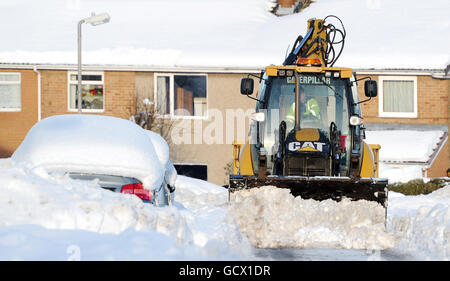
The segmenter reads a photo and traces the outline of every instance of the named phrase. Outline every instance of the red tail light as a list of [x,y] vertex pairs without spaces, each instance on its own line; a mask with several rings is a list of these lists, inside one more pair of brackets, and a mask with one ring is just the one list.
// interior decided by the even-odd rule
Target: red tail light
[[347,136],[345,135],[341,135],[340,138],[340,149],[344,152],[345,152],[346,144],[346,140]]
[[130,184],[122,186],[121,191],[121,193],[128,194],[133,194],[137,196],[141,199],[146,201],[150,201],[151,199],[150,191],[143,188],[143,187],[142,183],[137,183],[133,184]]

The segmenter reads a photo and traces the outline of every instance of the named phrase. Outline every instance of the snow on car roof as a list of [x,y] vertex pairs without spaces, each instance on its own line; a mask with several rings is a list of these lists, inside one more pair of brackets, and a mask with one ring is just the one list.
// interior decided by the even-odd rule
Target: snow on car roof
[[117,175],[136,178],[142,182],[148,189],[160,187],[164,177],[164,167],[162,166],[151,140],[146,132],[139,126],[127,120],[106,116],[71,114],[73,115],[58,115],[43,119],[32,127],[22,143],[11,157],[16,163],[25,162],[33,168],[43,168],[49,171],[65,171],[102,174]]
[[[21,1],[0,8],[0,16],[7,22],[14,23],[0,28],[8,43],[0,47],[0,62],[25,63],[75,64],[77,60],[76,43],[76,24],[80,19],[88,17],[92,11],[106,11],[112,16],[109,23],[95,27],[83,24],[83,63],[98,65],[143,65],[159,67],[250,67],[259,68],[272,64],[279,64],[283,62],[287,51],[298,36],[306,34],[306,25],[309,18],[321,18],[333,14],[341,18],[346,28],[347,34],[344,50],[336,65],[365,69],[444,69],[450,58],[448,47],[450,43],[449,29],[448,12],[450,8],[450,0],[437,0],[427,3],[419,0],[373,1],[349,0],[317,0],[300,13],[282,17],[277,17],[268,11],[274,2],[267,0],[222,0],[125,1],[68,1],[44,0],[39,2]],[[33,24],[26,16],[28,11],[33,14]],[[27,33],[40,35],[27,37]]]

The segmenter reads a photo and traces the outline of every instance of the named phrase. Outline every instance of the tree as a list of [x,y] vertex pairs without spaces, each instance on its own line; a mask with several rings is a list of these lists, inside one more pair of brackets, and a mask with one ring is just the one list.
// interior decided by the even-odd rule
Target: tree
[[153,101],[151,101],[147,98],[140,100],[136,99],[136,111],[135,115],[131,116],[130,120],[134,122],[143,128],[149,130],[153,131],[161,135],[167,142],[170,148],[172,143],[170,136],[170,132],[174,125],[174,121],[170,118],[166,118],[157,114],[158,111]]

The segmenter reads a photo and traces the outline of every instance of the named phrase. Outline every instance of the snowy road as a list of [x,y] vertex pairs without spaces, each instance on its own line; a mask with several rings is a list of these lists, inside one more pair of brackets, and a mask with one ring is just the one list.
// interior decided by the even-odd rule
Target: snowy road
[[254,251],[255,257],[259,260],[295,261],[411,261],[416,259],[412,256],[407,254],[397,252],[394,250],[383,250],[379,251],[371,250],[354,250],[332,249],[309,249],[287,248],[281,249],[255,249]]

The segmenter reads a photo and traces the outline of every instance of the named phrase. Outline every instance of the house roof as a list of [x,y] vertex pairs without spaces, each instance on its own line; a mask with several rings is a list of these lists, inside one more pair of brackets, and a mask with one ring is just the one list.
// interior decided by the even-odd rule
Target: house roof
[[[198,66],[194,65],[190,66],[164,66],[152,65],[102,64],[83,64],[83,71],[125,71],[148,72],[159,72],[182,73],[229,73],[246,74],[251,73],[258,74],[265,68],[261,67],[217,66]],[[356,69],[352,69],[359,75],[397,75],[432,76],[437,75],[440,77],[446,75],[442,69]],[[77,71],[77,64],[25,63],[10,63],[0,62],[0,69],[26,69],[49,70],[60,70]]]
[[381,147],[379,155],[379,160],[382,162],[396,164],[415,164],[431,166],[431,165],[447,141],[449,132],[441,130],[408,130],[404,129],[400,130],[366,130],[366,142],[373,144],[379,144]]
[[364,69],[406,69],[413,70],[436,69],[443,71],[450,59],[449,53],[450,37],[442,34],[448,34],[450,27],[447,14],[450,9],[450,0],[436,0],[430,5],[418,0],[376,1],[344,0],[318,0],[300,13],[282,17],[277,17],[269,12],[272,2],[268,0],[220,0],[124,1],[120,0],[72,1],[42,0],[38,1],[21,0],[1,4],[0,15],[6,24],[0,26],[0,30],[8,43],[0,45],[0,62],[9,63],[55,64],[60,65],[77,64],[77,38],[76,27],[79,20],[88,16],[93,12],[108,12],[112,18],[108,24],[97,26],[83,25],[83,64],[99,65],[171,67],[207,67],[259,69],[271,64],[281,64],[288,48],[300,34],[305,35],[307,20],[312,17],[323,18],[331,13],[341,17],[347,31],[347,36],[343,53],[336,65]]

